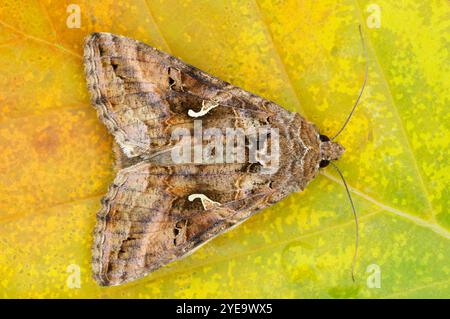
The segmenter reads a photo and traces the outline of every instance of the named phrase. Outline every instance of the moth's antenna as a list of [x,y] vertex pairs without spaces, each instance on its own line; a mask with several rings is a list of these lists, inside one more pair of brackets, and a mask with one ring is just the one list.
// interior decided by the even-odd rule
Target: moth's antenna
[[337,166],[332,162],[330,162],[340,176],[342,180],[346,190],[352,209],[354,217],[355,223],[356,236],[355,237],[355,246],[354,255],[352,263],[352,279],[354,283],[355,281],[355,267],[358,253],[359,237],[359,228],[358,219],[355,207],[348,187],[343,175]]
[[366,62],[365,67],[365,72],[364,81],[362,86],[358,97],[353,107],[346,120],[341,128],[330,140],[334,140],[344,129],[350,120],[360,100],[365,88],[368,76],[368,69],[369,65],[368,60],[368,55],[362,31],[361,23],[359,26],[359,31],[364,52]]

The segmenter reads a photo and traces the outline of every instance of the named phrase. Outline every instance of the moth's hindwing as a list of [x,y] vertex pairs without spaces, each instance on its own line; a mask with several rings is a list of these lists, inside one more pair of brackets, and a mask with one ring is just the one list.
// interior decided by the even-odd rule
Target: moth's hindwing
[[97,217],[97,224],[94,237],[93,262],[94,277],[101,285],[115,285],[141,277],[154,270],[189,253],[210,239],[246,219],[252,214],[276,201],[275,190],[271,188],[271,176],[262,174],[246,174],[249,164],[237,164],[198,166],[190,165],[162,166],[143,162],[119,172],[103,201],[103,206]]

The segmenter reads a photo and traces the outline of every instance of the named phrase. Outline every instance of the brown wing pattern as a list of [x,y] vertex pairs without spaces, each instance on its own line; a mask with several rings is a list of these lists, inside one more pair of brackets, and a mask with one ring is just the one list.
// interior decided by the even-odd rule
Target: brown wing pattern
[[[275,190],[268,175],[258,174],[252,164],[210,165],[203,167],[190,165],[161,166],[143,162],[119,172],[103,201],[102,210],[98,213],[93,254],[93,269],[96,280],[103,285],[117,285],[143,276],[149,272],[158,268],[191,252],[200,245],[247,218],[256,211],[271,204]],[[200,199],[188,200],[191,194],[202,194],[217,204],[204,207]],[[256,173],[249,174],[249,169]]]
[[96,108],[102,120],[114,136],[126,155],[132,157],[155,151],[170,145],[170,129],[179,126],[192,127],[192,118],[188,116],[188,110],[200,111],[203,101],[216,101],[221,105],[203,118],[204,127],[232,127],[237,124],[245,127],[262,125],[271,116],[292,117],[291,113],[271,102],[227,83],[156,49],[131,39],[107,33],[94,33],[86,39],[85,50],[85,70],[93,104]]
[[[87,38],[85,45],[86,76],[93,104],[97,110],[100,118],[114,136],[121,150],[118,154],[118,173],[102,203],[102,208],[97,217],[93,250],[93,270],[95,279],[102,285],[115,285],[139,278],[156,269],[191,252],[205,242],[246,219],[254,213],[280,200],[293,191],[301,190],[317,174],[319,159],[319,135],[312,125],[296,113],[291,113],[272,102],[229,84],[156,49],[131,39],[106,33],[94,33]],[[199,113],[204,102],[218,105],[201,117],[203,128],[233,128],[254,129],[265,125],[279,129],[280,168],[271,174],[261,174],[262,164],[256,163],[195,165],[191,164],[176,165],[166,158],[159,158],[151,155],[173,147],[170,134],[174,128],[181,127],[193,130],[194,117],[188,115],[189,109]],[[202,196],[209,200],[205,205]],[[188,200],[192,194],[198,197]]]

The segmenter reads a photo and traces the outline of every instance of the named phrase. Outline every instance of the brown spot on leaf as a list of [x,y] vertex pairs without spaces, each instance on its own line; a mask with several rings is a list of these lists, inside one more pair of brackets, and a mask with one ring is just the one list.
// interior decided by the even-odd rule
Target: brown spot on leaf
[[37,133],[33,139],[33,143],[32,144],[36,152],[42,155],[52,155],[56,153],[58,148],[60,144],[59,134],[55,128],[48,127],[42,130]]

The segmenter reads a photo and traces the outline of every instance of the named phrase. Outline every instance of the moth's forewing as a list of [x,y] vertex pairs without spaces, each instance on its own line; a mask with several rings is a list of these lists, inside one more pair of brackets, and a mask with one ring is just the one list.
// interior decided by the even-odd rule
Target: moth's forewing
[[[117,176],[103,202],[96,226],[93,251],[93,269],[96,280],[103,285],[115,285],[135,279],[187,254],[208,240],[241,222],[257,211],[277,202],[291,192],[303,189],[317,173],[319,160],[319,136],[313,125],[297,114],[289,112],[272,102],[229,84],[156,49],[131,39],[106,33],[95,33],[86,38],[85,49],[86,76],[93,103],[99,115],[120,146]],[[189,109],[199,113],[205,100],[219,105],[201,117],[203,129],[216,128],[224,132],[229,128],[241,128],[246,131],[268,126],[277,130],[279,146],[279,165],[274,172],[262,174],[262,163],[250,162],[248,155],[243,163],[187,164],[176,164],[167,155],[174,144],[171,134],[175,128],[185,128],[193,132],[195,118],[189,115]],[[206,209],[199,200],[190,202],[187,197],[193,194],[203,194],[221,205]]]
[[203,101],[220,101],[220,107],[213,110],[203,117],[203,127],[233,127],[237,126],[245,128],[266,125],[269,116],[275,116],[289,122],[294,115],[276,104],[229,84],[154,48],[128,38],[106,33],[94,33],[86,39],[84,56],[87,80],[93,104],[98,111],[101,119],[106,125],[126,154],[131,157],[153,151],[170,144],[170,127],[174,125],[185,125],[192,128],[192,118],[188,114],[189,108],[199,112]]

